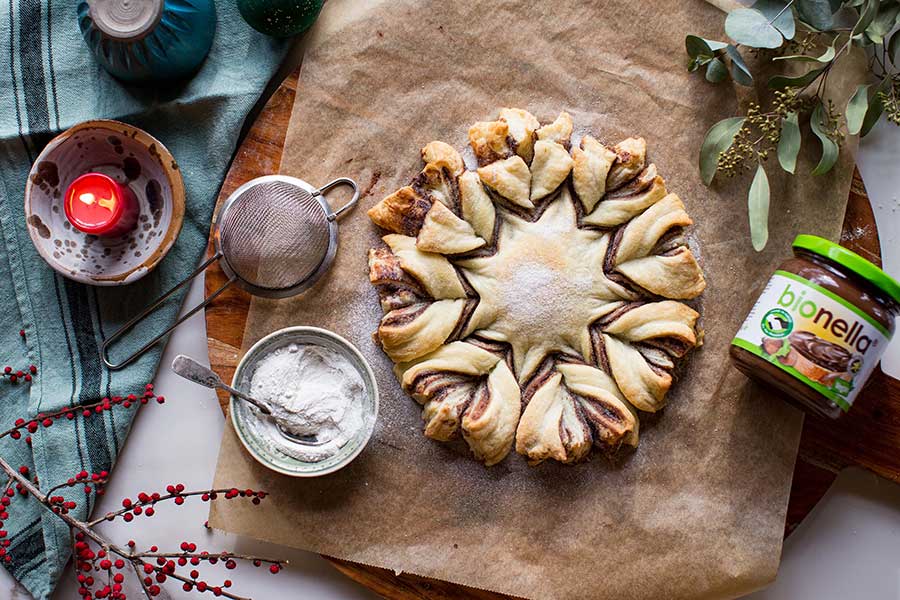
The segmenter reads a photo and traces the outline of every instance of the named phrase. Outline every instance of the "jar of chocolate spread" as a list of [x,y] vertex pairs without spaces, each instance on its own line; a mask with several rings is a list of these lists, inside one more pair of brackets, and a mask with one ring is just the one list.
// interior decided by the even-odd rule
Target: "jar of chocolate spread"
[[792,401],[808,411],[836,419],[850,409],[857,395],[878,363],[894,332],[895,318],[900,312],[900,284],[875,265],[850,250],[817,236],[799,235],[793,243],[794,257],[781,264],[767,284],[731,344],[730,354],[737,368],[749,376],[784,391]]

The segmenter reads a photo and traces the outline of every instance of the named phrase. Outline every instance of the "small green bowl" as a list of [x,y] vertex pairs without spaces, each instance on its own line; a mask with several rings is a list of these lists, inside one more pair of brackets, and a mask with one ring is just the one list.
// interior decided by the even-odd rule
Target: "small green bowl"
[[240,391],[247,391],[254,368],[260,359],[279,348],[292,344],[317,345],[339,353],[349,360],[359,373],[365,385],[366,395],[364,425],[336,454],[318,462],[303,461],[268,446],[252,428],[247,426],[247,420],[258,418],[249,403],[230,397],[230,413],[234,428],[242,444],[254,459],[266,467],[281,474],[296,477],[315,477],[335,472],[351,462],[364,448],[372,435],[377,417],[379,404],[379,394],[375,378],[370,366],[356,347],[342,337],[330,331],[315,327],[297,326],[278,330],[266,336],[253,345],[238,364],[231,385]]

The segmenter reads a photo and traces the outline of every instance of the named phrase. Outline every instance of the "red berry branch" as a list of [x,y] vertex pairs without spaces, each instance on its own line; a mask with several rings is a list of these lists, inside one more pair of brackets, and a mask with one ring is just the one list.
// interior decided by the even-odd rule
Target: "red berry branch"
[[24,370],[20,369],[15,369],[7,364],[3,369],[0,375],[3,378],[14,384],[22,381],[27,382],[31,382],[33,378],[37,373],[37,368],[34,364]]
[[[276,559],[225,552],[198,551],[196,543],[186,540],[181,543],[178,551],[162,552],[155,545],[140,551],[133,539],[121,547],[94,529],[102,522],[120,520],[130,522],[139,517],[150,518],[154,516],[157,504],[168,502],[181,506],[188,498],[204,501],[246,499],[257,505],[266,497],[266,493],[258,490],[229,488],[185,492],[184,484],[169,484],[163,492],[141,492],[134,498],[123,498],[121,508],[89,521],[83,521],[72,516],[71,511],[78,506],[77,502],[66,497],[66,492],[77,490],[102,495],[109,476],[108,472],[90,473],[83,471],[44,492],[39,487],[39,483],[26,466],[15,468],[0,455],[0,469],[9,476],[0,498],[0,558],[9,564],[12,560],[4,523],[8,520],[13,498],[17,495],[29,496],[67,524],[70,529],[79,593],[83,599],[127,600],[123,588],[126,572],[133,571],[147,599],[153,599],[162,593],[161,585],[171,580],[179,582],[185,591],[208,592],[215,596],[236,600],[250,600],[229,592],[233,582],[228,579],[217,585],[201,577],[200,568],[222,562],[227,570],[236,569],[240,561],[258,567],[268,565],[270,573],[277,574],[286,562]],[[48,413],[40,413],[33,418],[16,420],[13,426],[0,434],[0,438],[24,439],[30,445],[31,435],[41,428],[48,428],[61,419],[92,418],[118,406],[124,409],[137,409],[153,401],[162,404],[166,398],[154,394],[152,383],[148,384],[141,395],[105,398],[95,403]],[[22,379],[28,382],[37,371],[33,366],[28,374],[17,372],[5,372],[12,382]]]

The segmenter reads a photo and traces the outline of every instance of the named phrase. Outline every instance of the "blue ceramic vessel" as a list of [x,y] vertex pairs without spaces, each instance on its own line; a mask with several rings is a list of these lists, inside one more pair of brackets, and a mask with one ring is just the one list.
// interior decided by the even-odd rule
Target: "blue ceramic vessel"
[[216,20],[214,0],[81,0],[76,8],[82,35],[98,61],[113,75],[128,83],[143,84],[185,78],[197,71],[208,53],[214,37]]

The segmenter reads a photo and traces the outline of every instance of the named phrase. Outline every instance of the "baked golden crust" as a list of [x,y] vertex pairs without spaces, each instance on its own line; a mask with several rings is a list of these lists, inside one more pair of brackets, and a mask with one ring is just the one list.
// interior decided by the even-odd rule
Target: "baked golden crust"
[[465,168],[464,162],[458,152],[450,145],[440,141],[432,141],[422,148],[421,153],[423,161],[427,164],[431,164],[437,167],[447,169],[452,176],[459,176]]
[[509,136],[513,140],[515,152],[527,163],[530,164],[533,156],[533,148],[535,133],[540,126],[539,121],[530,113],[521,109],[511,108],[501,108],[499,115],[499,120],[507,123]]
[[679,300],[695,299],[705,288],[704,276],[682,232],[693,224],[680,197],[668,191],[655,166],[647,161],[646,140],[631,137],[609,148],[587,134],[570,152],[574,123],[565,111],[543,126],[527,111],[504,107],[495,121],[478,122],[468,131],[478,170],[467,170],[460,155],[444,142],[431,142],[421,150],[425,168],[406,186],[369,210],[374,223],[395,233],[383,237],[386,246],[369,250],[369,275],[385,311],[376,338],[395,365],[403,389],[422,405],[425,435],[442,442],[462,438],[477,459],[489,466],[503,460],[513,447],[533,464],[549,459],[569,464],[587,458],[593,446],[608,449],[639,444],[639,411],[655,412],[665,404],[676,362],[701,343],[697,311]]
[[491,122],[477,122],[468,130],[469,141],[479,165],[484,165],[510,157],[514,153],[509,145],[509,127],[507,121],[493,121]]
[[573,185],[576,193],[586,213],[591,213],[606,191],[606,182],[609,171],[617,156],[615,152],[607,148],[593,137],[588,135],[581,140],[581,147],[572,149],[573,165]]
[[541,139],[534,144],[534,156],[531,165],[531,186],[530,199],[533,203],[547,196],[557,189],[568,177],[573,165],[573,161],[566,149],[559,143]]
[[368,210],[368,217],[378,226],[389,231],[406,235],[416,235],[421,227],[426,215],[432,204],[431,200],[421,195],[411,186],[404,186]]

